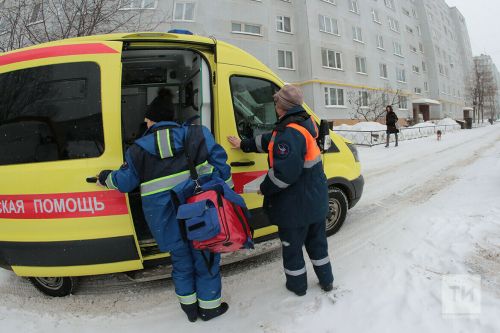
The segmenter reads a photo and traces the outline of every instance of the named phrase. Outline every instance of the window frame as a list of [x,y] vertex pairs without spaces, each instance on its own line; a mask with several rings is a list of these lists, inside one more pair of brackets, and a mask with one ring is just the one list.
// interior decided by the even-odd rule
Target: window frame
[[[344,89],[342,88],[332,87],[328,86],[324,86],[323,92],[324,94],[325,100],[325,107],[328,108],[346,108],[345,100],[345,96]],[[331,104],[332,101],[330,97],[331,97],[331,90],[335,90],[335,99],[337,103],[338,104]],[[342,94],[342,100],[343,104],[339,104],[339,90]],[[330,103],[326,103],[327,100]]]
[[[320,32],[321,32],[337,36],[340,36],[340,30],[338,22],[338,20],[332,17],[319,14],[319,28]],[[330,27],[332,28],[332,32],[330,32],[326,30],[327,24],[327,18],[330,23]],[[323,25],[325,28],[323,31],[321,28],[321,21],[323,18]],[[333,30],[334,26],[336,27],[336,29],[337,33],[336,34]],[[335,23],[335,25],[333,23],[334,21]]]
[[[176,1],[174,2],[173,11],[173,16],[172,21],[177,22],[196,22],[196,11],[197,5],[196,7],[197,2],[180,1]],[[193,19],[189,20],[185,18],[186,10],[188,4],[192,4],[194,6],[193,9]],[[183,19],[176,19],[176,15],[175,17],[177,5],[183,5],[182,18]]]
[[[292,20],[290,16],[281,15],[277,15],[276,18],[276,31],[282,33],[294,34],[293,33],[292,24]],[[288,18],[290,31],[287,31],[286,28],[286,18],[287,20]],[[282,29],[279,28],[280,23],[282,25]]]
[[[334,50],[325,48],[321,48],[322,66],[324,68],[338,70],[344,71],[342,66],[343,62],[342,53]],[[329,54],[333,52],[333,61],[336,67],[334,67],[328,66],[330,62],[329,59],[330,59]],[[326,55],[327,64],[325,65],[323,62],[323,53],[327,54]],[[338,60],[337,55],[339,56],[340,60],[340,68],[338,65]]]
[[[240,22],[236,21],[231,21],[231,33],[234,34],[238,34],[256,36],[261,37],[263,36],[262,31],[262,25],[255,24],[251,23]],[[248,27],[246,26],[251,26],[258,27],[260,32],[259,34],[245,31],[245,27]],[[233,24],[239,24],[242,30],[238,31],[237,30],[233,30]]]
[[[360,56],[355,56],[356,68],[356,72],[357,74],[368,75],[366,57]],[[358,69],[358,65],[359,63],[359,67]],[[362,71],[360,70],[364,70],[364,72]],[[365,68],[362,68],[363,67]]]
[[[286,50],[278,49],[278,64],[277,68],[279,69],[286,70],[290,70],[294,71],[295,69],[295,56],[293,51],[291,50]],[[283,52],[284,65],[286,65],[283,67],[279,66],[280,52]],[[292,67],[286,67],[287,63],[287,53],[290,53],[291,58],[290,58],[292,63]]]

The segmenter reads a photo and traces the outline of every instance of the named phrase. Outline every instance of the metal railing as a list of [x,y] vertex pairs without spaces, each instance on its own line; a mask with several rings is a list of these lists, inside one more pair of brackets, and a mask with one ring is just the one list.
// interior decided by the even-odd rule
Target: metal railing
[[[341,130],[333,130],[335,132],[358,145],[373,146],[386,143],[386,130],[369,131]],[[443,133],[455,131],[461,129],[461,125],[455,124],[457,125],[440,125],[432,126],[400,128],[400,133],[398,133],[398,140],[401,141],[415,139],[435,135],[438,129]],[[395,141],[395,135],[390,135],[390,142]]]

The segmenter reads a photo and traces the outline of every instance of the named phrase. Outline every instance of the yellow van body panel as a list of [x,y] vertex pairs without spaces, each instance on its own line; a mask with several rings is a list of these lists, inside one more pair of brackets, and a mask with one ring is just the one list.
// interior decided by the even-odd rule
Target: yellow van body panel
[[136,270],[138,269],[136,261],[127,261],[116,263],[89,265],[58,267],[20,266],[12,266],[12,270],[19,276],[34,277],[51,277],[55,276],[59,277],[80,276],[107,274],[111,272],[115,273]]
[[[26,59],[0,66],[0,73],[51,65],[85,62],[96,63],[99,67],[101,82],[100,86],[101,106],[105,148],[100,157],[0,166],[0,178],[2,182],[0,194],[4,199],[11,195],[17,201],[28,197],[34,204],[34,211],[43,212],[44,208],[41,204],[48,200],[45,211],[54,211],[54,205],[61,200],[70,200],[82,215],[50,218],[43,214],[26,218],[0,218],[0,243],[9,249],[9,259],[14,271],[20,276],[72,276],[107,273],[143,268],[139,248],[131,218],[127,195],[104,189],[86,181],[87,177],[95,177],[102,169],[117,169],[123,162],[121,135],[121,56],[122,42],[84,41],[65,41],[49,43],[2,54],[2,56],[26,53],[31,56]],[[87,251],[97,251],[96,244],[105,251],[109,246],[112,250],[115,244],[127,244],[130,261],[121,256],[114,258],[110,255],[101,259],[83,258],[81,253]],[[108,47],[108,52],[92,54],[75,54],[69,55],[59,52],[61,46],[72,46],[87,48],[95,45]],[[106,205],[98,200],[112,196],[119,202],[120,208],[110,215],[94,214]],[[45,252],[61,262],[61,266],[49,265],[43,260],[37,268],[24,264],[28,261],[36,263],[38,255],[43,256]],[[90,261],[96,264],[84,265],[71,264],[68,258],[61,260],[59,253],[71,253],[67,255],[79,257],[82,263]],[[16,258],[16,251],[25,256]],[[32,253],[33,259],[28,258],[28,253]]]

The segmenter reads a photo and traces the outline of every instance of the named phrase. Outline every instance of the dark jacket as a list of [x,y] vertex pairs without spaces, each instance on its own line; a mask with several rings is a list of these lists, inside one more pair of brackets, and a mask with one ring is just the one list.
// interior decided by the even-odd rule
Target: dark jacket
[[[277,132],[274,144],[274,163],[260,187],[261,192],[264,196],[264,208],[272,223],[282,228],[294,228],[325,221],[328,211],[328,189],[327,180],[323,170],[322,161],[311,167],[305,167],[306,139],[297,129],[286,127],[286,123],[296,123],[307,129],[315,137],[318,133],[308,114],[300,106],[291,110],[275,124]],[[267,133],[254,138],[243,140],[241,146],[242,150],[246,152],[257,152],[268,153],[268,146],[273,133]]]
[[[110,173],[106,181],[107,188],[117,189],[121,192],[130,192],[140,185],[142,202],[145,218],[152,233],[161,251],[171,251],[183,247],[183,242],[176,217],[176,210],[172,201],[171,191],[176,192],[181,189],[185,192],[186,187],[194,187],[190,177],[188,165],[183,150],[187,149],[191,158],[194,162],[202,184],[217,177],[225,180],[228,185],[232,186],[230,167],[227,163],[227,155],[222,147],[216,143],[207,127],[196,125],[180,125],[174,122],[159,122],[151,127],[145,135],[136,141],[126,152],[124,165],[120,169]],[[189,140],[185,140],[189,128]],[[184,142],[188,142],[188,147],[184,147]]]
[[386,133],[390,134],[391,133],[398,133],[399,131],[396,126],[396,124],[398,120],[398,118],[395,112],[393,111],[391,111],[386,114],[386,122],[387,128]]

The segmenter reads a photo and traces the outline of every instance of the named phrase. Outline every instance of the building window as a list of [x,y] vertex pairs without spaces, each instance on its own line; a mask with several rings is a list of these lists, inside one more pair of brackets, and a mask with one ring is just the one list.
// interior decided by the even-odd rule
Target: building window
[[421,53],[424,53],[424,48],[422,43],[419,43],[419,49]]
[[157,0],[122,0],[120,4],[120,9],[122,10],[143,9],[155,9],[157,4]]
[[372,17],[373,21],[379,24],[382,24],[380,20],[380,18],[377,10],[373,9],[372,8],[371,14],[372,12]]
[[244,23],[233,22],[232,25],[232,33],[253,35],[262,36],[261,31],[261,26],[259,25]]
[[282,50],[278,50],[278,68],[283,69],[289,69],[293,70],[294,69],[293,56],[293,52],[291,51]]
[[412,65],[412,71],[415,73],[420,74],[420,68],[418,66],[414,65]]
[[401,68],[396,68],[396,75],[397,81],[404,83],[406,83],[406,78],[405,69]]
[[392,31],[400,33],[400,29],[399,22],[398,21],[391,17],[388,18],[389,22],[389,26]]
[[368,107],[369,101],[369,96],[367,91],[359,91],[359,105],[362,107]]
[[380,77],[386,79],[388,78],[387,64],[383,63],[380,63],[379,65],[380,73]]
[[384,0],[384,2],[385,6],[391,9],[394,9],[395,5],[394,7],[394,0]]
[[335,69],[342,69],[342,56],[340,52],[336,52],[332,50],[327,49],[323,49],[321,50],[322,54],[322,63],[323,67]]
[[357,73],[363,74],[367,74],[366,65],[366,58],[364,57],[355,56],[356,64],[356,69]]
[[417,48],[415,46],[411,45],[409,46],[411,51],[415,53],[417,53]]
[[403,57],[401,44],[397,42],[394,41],[393,44],[394,54],[398,56]]
[[384,50],[384,46],[383,37],[382,35],[378,35],[376,36],[377,40],[377,48],[383,50]]
[[442,75],[444,75],[444,68],[442,64],[440,63],[438,63],[439,73]]
[[404,110],[408,109],[408,100],[407,96],[399,96],[399,100],[398,103],[399,109],[403,109]]
[[358,14],[359,14],[359,8],[358,1],[356,0],[349,0],[350,6],[350,11],[355,13]]
[[418,24],[416,27],[418,35],[421,36],[422,35],[420,26]]
[[429,91],[428,87],[428,83],[426,82],[424,82],[424,89],[426,92]]
[[324,88],[325,98],[325,105],[328,106],[344,106],[344,90],[342,89],[327,87]]
[[414,90],[415,94],[421,95],[422,93],[422,89],[417,87],[415,87]]
[[353,35],[353,40],[359,42],[363,43],[363,41],[362,32],[360,27],[356,27],[354,26],[352,27]]
[[330,17],[322,16],[324,15],[319,15],[319,19],[320,31],[325,32],[330,34],[339,35],[339,31],[338,24],[337,20]]
[[276,19],[276,23],[277,31],[282,32],[292,33],[291,25],[291,21],[290,17],[282,16],[277,16]]
[[193,22],[195,19],[195,3],[175,3],[174,10],[174,21],[182,21]]

